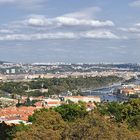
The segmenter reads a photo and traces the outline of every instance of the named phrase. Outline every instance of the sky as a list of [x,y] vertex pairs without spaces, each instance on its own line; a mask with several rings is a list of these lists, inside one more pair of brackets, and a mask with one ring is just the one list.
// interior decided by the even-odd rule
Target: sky
[[140,63],[140,0],[0,0],[0,60],[8,61],[12,62],[33,63],[61,62],[72,63]]

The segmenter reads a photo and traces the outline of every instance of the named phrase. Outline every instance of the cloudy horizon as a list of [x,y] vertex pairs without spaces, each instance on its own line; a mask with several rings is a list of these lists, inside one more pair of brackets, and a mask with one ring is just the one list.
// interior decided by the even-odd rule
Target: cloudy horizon
[[140,11],[140,0],[124,0],[123,2],[120,0],[110,0],[106,1],[98,0],[93,1],[89,0],[67,0],[69,1],[61,0],[57,1],[53,0],[0,0],[0,15],[1,19],[0,24],[0,60],[15,62],[31,63],[38,62],[57,62],[80,63],[99,63],[103,62],[114,63],[139,63],[140,57],[139,53],[140,51],[140,15],[138,14]]

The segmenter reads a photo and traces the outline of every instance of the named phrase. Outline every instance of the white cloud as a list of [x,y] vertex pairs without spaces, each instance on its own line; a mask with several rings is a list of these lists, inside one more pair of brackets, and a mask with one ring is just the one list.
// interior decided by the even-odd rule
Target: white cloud
[[136,28],[132,27],[133,28],[129,28],[128,31],[134,33],[140,33],[140,28]]
[[140,33],[140,23],[136,23],[138,24],[134,24],[134,26],[127,28],[123,28],[125,27],[118,28],[118,30],[131,33]]
[[[122,39],[116,35],[111,31],[109,31],[115,28],[107,28],[110,27],[114,27],[115,25],[112,21],[108,20],[103,20],[105,21],[95,19],[92,14],[89,13],[93,11],[98,13],[101,9],[97,7],[93,7],[78,11],[80,12],[70,13],[66,14],[55,17],[49,18],[43,15],[32,15],[28,16],[25,20],[17,21],[15,21],[9,24],[4,26],[6,30],[7,29],[12,29],[17,30],[11,34],[7,32],[6,34],[0,35],[0,39],[1,41],[6,40],[10,40],[8,41],[15,40],[32,40],[51,39],[82,39],[80,38],[87,39]],[[89,16],[85,16],[89,14]]]
[[92,39],[118,39],[120,38],[111,32],[109,31],[87,31],[85,32],[64,32],[48,33],[44,33],[40,34],[42,33],[30,34],[11,34],[0,36],[0,40],[3,41],[9,40],[10,41],[18,40],[25,41],[30,40],[34,40],[51,39],[79,39],[83,38]]
[[[52,32],[59,31],[61,32],[65,30],[66,32],[77,31],[85,31],[91,29],[102,28],[102,29],[115,26],[115,24],[110,20],[99,20],[94,18],[94,14],[101,11],[102,10],[98,7],[91,7],[75,12],[73,12],[58,16],[54,17],[47,18],[45,15],[30,15],[26,17],[27,18],[22,20],[16,21],[14,21],[8,24],[4,25],[5,29],[15,29],[19,31],[15,33],[31,33],[35,32],[36,33],[40,33],[41,31],[45,32],[48,31]],[[45,0],[34,0],[34,1],[39,2],[43,1]],[[30,0],[31,4],[33,2],[33,0]],[[14,0],[12,1],[16,1],[18,0]],[[21,0],[22,2],[24,1],[22,0]],[[26,4],[28,3],[26,2],[25,2]],[[30,3],[29,5],[31,5]]]
[[48,18],[42,15],[32,15],[27,18],[26,21],[25,21],[27,25],[34,26],[52,26],[56,27],[67,26],[83,26],[100,27],[109,26],[113,26],[115,25],[112,21],[108,20],[103,21],[95,19],[95,15],[96,13],[101,11],[101,8],[99,7],[88,7],[90,8],[86,8],[79,11],[68,13],[66,13],[66,14],[51,18]]
[[69,39],[75,38],[75,35],[72,33],[64,33],[58,32],[60,33],[52,33],[38,34],[40,33],[36,34],[14,34],[10,35],[0,36],[0,40],[11,40],[9,41],[16,40],[34,40],[49,39],[60,39],[64,38]]
[[109,31],[88,31],[83,33],[80,35],[86,38],[91,38],[104,39],[119,39],[119,37],[111,32]]
[[29,25],[34,26],[45,26],[47,24],[46,19],[36,18],[29,18],[31,19],[27,19],[29,20],[27,21]]
[[84,26],[99,27],[110,26],[114,26],[115,24],[111,21],[110,20],[102,21],[91,19],[79,19],[72,17],[60,16],[58,17],[53,18],[37,17],[30,17],[30,18],[26,20],[26,23],[31,26],[46,26],[53,25],[54,27],[58,26],[56,27],[67,26]]
[[13,33],[14,31],[6,29],[0,29],[0,33],[4,33],[5,34],[9,33]]
[[65,17],[61,16],[63,17],[58,17],[53,21],[56,21],[59,25],[76,26],[74,25],[81,26],[79,25],[88,26],[98,27],[109,26],[114,26],[114,23],[113,22],[108,20],[107,21],[103,21],[88,19],[90,20],[86,19],[78,19],[70,17]]
[[24,21],[26,25],[35,26],[44,26],[53,25],[53,21],[52,23],[51,19],[47,19],[46,17],[42,16],[36,16],[38,15],[31,17],[27,19]]
[[140,23],[136,23],[135,25],[136,27],[140,27]]
[[119,31],[121,31],[126,34],[127,38],[128,40],[128,38],[131,39],[138,39],[140,35],[140,24],[138,23],[134,24],[133,26],[129,27],[125,28],[127,27],[123,28],[125,27],[118,28]]
[[140,0],[136,0],[130,3],[129,2],[129,6],[134,7],[140,7]]

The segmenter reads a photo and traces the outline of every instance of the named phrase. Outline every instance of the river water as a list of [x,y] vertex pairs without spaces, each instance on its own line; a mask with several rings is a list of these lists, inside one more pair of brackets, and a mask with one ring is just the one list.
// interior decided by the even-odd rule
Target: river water
[[[121,83],[116,83],[118,84],[115,84],[111,86],[106,87],[94,90],[90,90],[84,91],[81,92],[81,95],[90,96],[99,96],[101,99],[101,101],[109,101],[110,102],[115,101],[119,101],[123,100],[119,98],[113,93],[115,93],[117,92],[117,88],[118,90],[121,86]],[[140,79],[138,79],[134,81],[133,84],[138,85],[140,85]]]
[[116,95],[112,94],[117,91],[117,89],[121,87],[121,83],[119,84],[113,85],[108,87],[102,88],[96,90],[92,90],[82,91],[81,95],[90,96],[99,96],[101,99],[101,101],[109,101],[110,102],[115,101],[119,101],[119,100]]
[[[94,90],[91,90],[83,91],[82,90],[81,95],[89,96],[93,96],[91,95],[95,96],[99,96],[101,99],[101,101],[110,101],[108,102],[116,101],[120,101],[120,98],[116,98],[118,97],[113,93],[117,92],[117,88],[118,90],[121,86],[121,83],[119,83],[106,87]],[[134,81],[133,84],[138,85],[140,85],[140,79],[138,79]]]

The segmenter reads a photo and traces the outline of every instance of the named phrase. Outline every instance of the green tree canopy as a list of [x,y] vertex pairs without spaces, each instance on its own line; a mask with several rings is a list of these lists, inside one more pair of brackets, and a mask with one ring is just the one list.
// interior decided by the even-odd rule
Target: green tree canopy
[[61,114],[62,118],[66,121],[72,121],[78,119],[76,118],[81,118],[85,117],[86,114],[87,116],[86,106],[85,108],[84,104],[66,104],[62,105],[58,107],[54,108],[55,111]]

